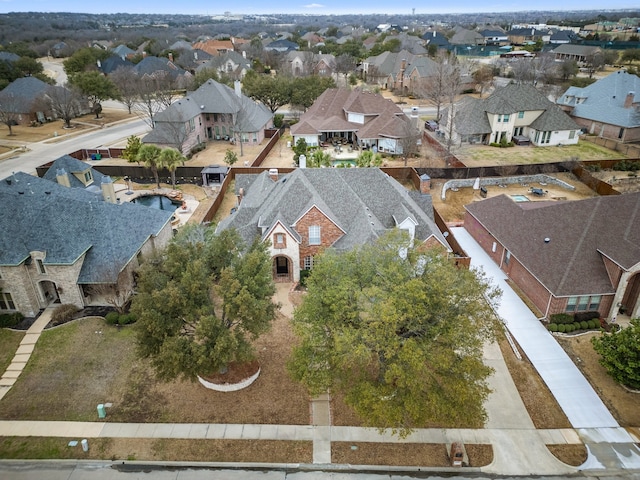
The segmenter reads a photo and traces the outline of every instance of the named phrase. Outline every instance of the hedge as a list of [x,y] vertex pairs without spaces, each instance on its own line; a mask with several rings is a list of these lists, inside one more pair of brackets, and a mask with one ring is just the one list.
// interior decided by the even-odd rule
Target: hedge
[[62,304],[55,309],[52,315],[51,321],[52,325],[59,325],[67,322],[71,320],[75,314],[79,311],[78,307],[72,304]]
[[19,324],[25,317],[19,312],[13,312],[15,313],[0,314],[0,328],[8,328],[13,327]]

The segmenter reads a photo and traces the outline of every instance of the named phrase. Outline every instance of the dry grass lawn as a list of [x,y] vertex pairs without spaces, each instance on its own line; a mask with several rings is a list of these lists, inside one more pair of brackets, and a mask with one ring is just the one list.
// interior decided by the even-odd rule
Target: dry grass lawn
[[11,362],[18,348],[21,341],[24,336],[24,332],[20,332],[4,329],[0,329],[0,372],[4,372]]

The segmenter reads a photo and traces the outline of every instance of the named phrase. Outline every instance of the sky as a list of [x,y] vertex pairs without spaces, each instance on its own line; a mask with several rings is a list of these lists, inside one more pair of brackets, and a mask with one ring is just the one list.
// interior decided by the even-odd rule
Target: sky
[[458,0],[452,3],[439,1],[430,2],[410,0],[352,0],[348,2],[341,0],[275,1],[270,2],[255,0],[237,0],[233,2],[213,2],[205,0],[134,0],[87,1],[83,0],[0,0],[0,13],[15,12],[66,12],[99,14],[104,13],[125,13],[200,14],[217,15],[228,11],[234,14],[302,13],[315,14],[366,14],[377,13],[400,14],[411,14],[414,7],[416,14],[495,12],[506,12],[522,10],[563,10],[638,9],[638,0],[613,0],[606,2],[599,0],[567,0],[560,2],[556,0],[542,0],[519,5],[513,1],[493,0],[482,2],[475,0]]

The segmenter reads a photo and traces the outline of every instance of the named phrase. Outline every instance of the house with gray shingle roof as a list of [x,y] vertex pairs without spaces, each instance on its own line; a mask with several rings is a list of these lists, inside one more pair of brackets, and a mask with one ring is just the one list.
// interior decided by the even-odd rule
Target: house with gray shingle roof
[[566,43],[560,45],[551,51],[555,56],[555,60],[559,61],[563,61],[567,60],[574,61],[581,65],[589,63],[589,58],[597,54],[602,53],[602,48],[595,46],[570,44]]
[[[6,212],[0,217],[0,310],[17,310],[30,317],[53,302],[73,304],[80,308],[90,305],[102,305],[105,300],[93,295],[92,286],[103,284],[120,286],[131,285],[132,273],[144,256],[151,254],[154,249],[165,247],[172,235],[170,219],[173,213],[129,203],[113,204],[83,188],[69,188],[61,183],[18,172],[0,182],[0,200]],[[102,179],[105,189],[109,191],[109,181]]]
[[184,70],[178,66],[168,58],[151,56],[145,56],[142,61],[134,66],[134,72],[141,77],[157,77],[160,75],[168,75],[176,84],[177,88],[184,88],[188,83],[192,76],[190,72]]
[[116,47],[112,49],[112,52],[123,60],[125,60],[129,59],[134,56],[137,52],[123,44],[121,44]]
[[240,54],[234,51],[230,51],[219,56],[213,56],[208,60],[197,67],[196,72],[209,69],[217,71],[221,75],[229,77],[235,80],[242,80],[248,71],[252,69],[251,61],[247,60],[245,55]]
[[437,68],[436,63],[426,55],[416,55],[406,50],[402,50],[399,52],[384,52],[380,55],[369,57],[362,62],[363,75],[368,84],[377,84],[382,88],[388,88],[402,91],[405,94],[412,94],[424,83],[425,79],[434,74]]
[[510,84],[495,91],[492,95],[484,99],[468,97],[454,107],[452,120],[450,107],[444,110],[440,124],[443,132],[448,136],[450,131],[449,122],[453,121],[452,137],[453,143],[500,143],[503,138],[510,143],[514,137],[526,137],[536,146],[549,146],[574,144],[578,142],[580,127],[562,110],[531,85]]
[[607,76],[584,88],[570,87],[556,102],[582,127],[589,133],[623,142],[635,142],[640,141],[640,78],[621,70]]
[[[101,195],[102,191],[101,186],[105,175],[96,170],[89,164],[67,155],[65,155],[52,162],[50,167],[42,177],[47,180],[52,181],[71,188],[81,188],[96,194]],[[116,202],[115,195],[112,201]]]
[[506,194],[466,205],[464,226],[488,254],[546,317],[555,313],[571,313],[583,311],[598,311],[603,318],[611,318],[622,305],[631,318],[640,316],[640,192],[570,201],[513,202]]
[[314,256],[327,248],[347,250],[373,241],[390,229],[398,228],[406,230],[415,244],[424,248],[437,247],[449,252],[450,248],[434,222],[428,176],[423,179],[422,192],[406,190],[401,184],[377,168],[345,169],[304,169],[300,168],[284,176],[273,171],[236,176],[236,192],[240,202],[235,212],[219,224],[218,229],[235,228],[248,245],[257,238],[270,243],[269,250],[273,263],[273,276],[276,281],[299,281],[300,270],[312,269]]
[[403,153],[403,140],[417,134],[417,128],[396,104],[378,94],[357,89],[343,88],[328,89],[319,96],[312,106],[301,116],[299,121],[290,129],[295,144],[300,139],[304,139],[309,146],[318,146],[324,142],[345,141],[357,148],[371,148],[378,151],[398,155]]
[[0,102],[3,106],[3,109],[17,115],[17,122],[23,124],[28,124],[31,122],[38,122],[42,123],[48,119],[50,120],[57,117],[49,105],[47,94],[53,90],[64,90],[64,87],[50,85],[35,77],[23,77],[15,80],[3,89],[0,93]]
[[245,144],[259,144],[265,139],[265,128],[270,128],[273,123],[273,115],[269,109],[262,104],[256,102],[241,93],[239,83],[236,83],[236,90],[210,79],[193,92],[175,102],[165,110],[154,116],[154,129],[142,139],[143,143],[152,143],[164,146],[171,146],[187,154],[197,145],[207,141],[235,139]]

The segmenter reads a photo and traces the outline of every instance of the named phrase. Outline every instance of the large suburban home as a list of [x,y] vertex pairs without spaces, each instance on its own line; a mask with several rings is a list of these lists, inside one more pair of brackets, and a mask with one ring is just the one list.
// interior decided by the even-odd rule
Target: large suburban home
[[571,87],[556,101],[575,121],[589,133],[623,142],[635,142],[640,141],[640,78],[621,70],[609,75],[584,88]]
[[64,87],[50,85],[35,77],[23,77],[15,80],[3,89],[0,93],[0,104],[4,113],[7,117],[11,116],[10,120],[18,124],[29,124],[33,122],[42,123],[53,120],[57,116],[49,104],[48,95],[56,91],[65,91]]
[[197,89],[155,116],[153,130],[142,139],[143,142],[173,147],[187,155],[195,146],[207,141],[234,139],[243,143],[260,144],[265,136],[265,129],[273,126],[273,114],[267,107],[250,99],[241,93],[238,81],[235,90],[225,85],[210,79]]
[[515,141],[521,143],[531,143],[537,146],[551,146],[577,144],[581,127],[556,105],[550,101],[532,85],[510,84],[497,90],[485,100],[467,97],[453,109],[453,120],[450,108],[444,109],[439,128],[448,136],[450,131],[449,122],[453,121],[452,139],[453,143],[481,143],[485,144]]
[[318,54],[308,51],[300,51],[294,50],[288,52],[285,57],[286,61],[290,64],[291,74],[295,76],[300,76],[317,75],[323,77],[332,77],[336,71],[336,60],[334,55],[330,54]]
[[235,80],[242,80],[248,71],[252,69],[251,61],[247,60],[245,51],[242,54],[232,51],[219,56],[214,56],[197,66],[195,71],[200,72],[204,70],[215,70],[220,76],[227,76]]
[[596,46],[569,44],[561,44],[552,51],[556,61],[574,61],[581,65],[590,63],[589,59],[602,52],[601,48]]
[[548,29],[539,30],[535,28],[514,28],[506,32],[510,44],[521,45],[533,44],[540,40],[544,44],[548,44],[551,38],[552,32]]
[[316,146],[337,141],[350,144],[354,148],[363,148],[394,155],[401,155],[404,150],[404,145],[408,138],[416,138],[418,132],[416,127],[417,119],[411,119],[394,103],[378,94],[357,89],[337,88],[326,90],[290,129],[295,144],[300,139],[304,139],[308,146]]
[[435,73],[436,67],[436,63],[426,55],[422,56],[416,55],[406,50],[398,52],[384,52],[379,55],[366,58],[361,65],[363,76],[368,84],[376,84],[382,88],[386,88],[398,90],[405,94],[409,94],[416,93],[415,90],[424,84],[424,80]]
[[503,195],[466,205],[464,226],[490,256],[546,317],[555,313],[591,311],[598,311],[603,318],[612,318],[620,309],[633,317],[640,316],[640,224],[638,217],[640,210],[640,192],[621,195],[605,196],[576,201],[550,202],[515,202]]
[[[173,213],[128,203],[120,205],[111,203],[82,188],[70,188],[64,184],[17,172],[0,182],[0,199],[6,212],[0,219],[0,311],[18,311],[27,316],[34,316],[42,309],[53,303],[72,304],[79,308],[91,305],[104,305],[105,298],[96,293],[98,285],[108,285],[117,288],[131,288],[133,280],[132,274],[144,257],[167,244],[172,236],[170,219]],[[106,192],[113,191],[113,184],[103,179],[101,186]],[[58,176],[69,175],[63,169],[59,169]]]
[[345,169],[309,169],[301,168],[283,176],[274,169],[257,174],[237,174],[235,186],[239,202],[235,212],[219,224],[218,229],[235,228],[248,245],[257,238],[269,242],[269,251],[272,258],[274,280],[282,282],[300,281],[300,271],[313,268],[314,257],[327,248],[346,250],[373,241],[387,231],[395,228],[404,229],[419,248],[439,248],[446,252],[451,252],[445,238],[434,223],[429,177],[425,175],[421,178],[421,191],[408,191],[398,182],[377,168]]

